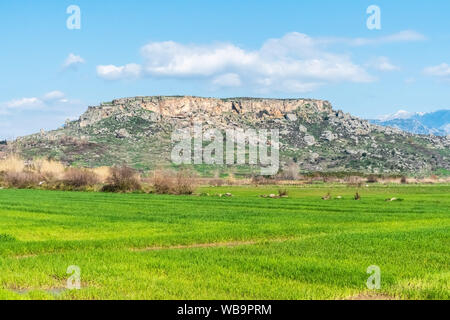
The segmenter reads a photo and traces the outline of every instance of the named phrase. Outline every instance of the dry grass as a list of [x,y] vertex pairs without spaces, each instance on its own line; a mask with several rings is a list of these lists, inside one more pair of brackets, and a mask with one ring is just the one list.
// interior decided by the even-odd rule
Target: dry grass
[[284,170],[279,174],[279,178],[283,180],[290,180],[294,181],[299,179],[299,174],[300,168],[298,164],[294,162],[290,162]]
[[108,184],[103,187],[101,191],[108,192],[130,192],[137,191],[142,189],[142,187],[139,174],[133,169],[129,167],[125,166],[119,167],[114,167],[110,169],[110,176],[108,179]]
[[61,163],[57,161],[52,160],[40,159],[34,159],[32,165],[32,167],[36,173],[40,174],[46,181],[52,181],[59,180],[63,179],[65,172],[65,166]]
[[159,194],[173,194],[184,195],[193,194],[197,186],[197,182],[196,175],[192,171],[188,170],[181,170],[176,172],[171,170],[155,170],[153,178],[153,184],[155,192]]
[[237,179],[235,177],[233,173],[229,173],[228,177],[226,179],[226,184],[230,186],[235,185],[237,183]]
[[3,176],[4,181],[9,188],[17,188],[21,189],[30,188],[39,185],[41,178],[37,173],[29,171],[17,172],[15,171],[5,172],[4,177]]
[[174,184],[175,184],[173,176],[175,176],[174,175],[173,171],[167,170],[155,170],[153,173],[153,179],[152,183],[154,187],[156,193],[161,194],[169,194],[174,188]]
[[213,178],[215,179],[211,179],[208,181],[208,185],[215,187],[219,187],[223,186],[225,182],[224,179],[218,178]]
[[11,155],[6,158],[2,160],[0,160],[0,172],[20,172],[24,171],[25,167],[25,162],[19,157],[15,155]]
[[258,175],[259,176],[253,176],[252,179],[252,184],[256,185],[254,186],[265,185],[269,185],[274,184],[274,180],[272,179],[268,179],[267,177]]
[[63,182],[66,186],[69,186],[75,188],[81,188],[85,187],[92,186],[99,183],[99,178],[96,173],[88,169],[82,168],[68,168],[65,172]]
[[104,167],[100,167],[92,169],[93,172],[97,174],[101,183],[107,183],[111,176],[111,169],[110,167],[102,166]]
[[287,197],[289,195],[289,191],[286,189],[279,189],[278,192],[279,197]]
[[225,178],[219,178],[219,171],[216,172],[214,178],[199,178],[193,171],[185,170],[176,171],[170,170],[157,170],[150,174],[149,178],[141,179],[140,175],[133,169],[128,167],[103,167],[92,169],[84,169],[68,168],[58,161],[43,159],[35,159],[28,163],[16,155],[12,154],[0,160],[0,183],[1,187],[24,188],[36,187],[46,189],[80,190],[91,189],[86,187],[93,186],[92,190],[100,190],[114,192],[128,192],[137,191],[150,192],[152,185],[155,193],[166,194],[193,194],[198,185],[206,185],[218,187],[226,185],[230,186],[237,185],[254,185],[258,186],[271,185],[285,186],[290,185],[303,185],[321,182],[346,184],[353,187],[361,187],[369,183],[390,184],[427,184],[450,183],[450,177],[441,177],[433,175],[421,178],[401,176],[385,176],[374,174],[368,176],[353,174],[347,176],[317,173],[310,175],[298,175],[298,166],[294,163],[290,163],[282,173],[274,177],[256,176],[236,179],[232,172]]
[[178,194],[188,195],[194,193],[197,186],[196,183],[196,174],[193,172],[189,170],[181,170],[176,173],[175,188],[175,193]]
[[363,177],[355,176],[348,176],[350,177],[346,177],[344,180],[347,184],[349,186],[363,186],[361,185],[365,182]]

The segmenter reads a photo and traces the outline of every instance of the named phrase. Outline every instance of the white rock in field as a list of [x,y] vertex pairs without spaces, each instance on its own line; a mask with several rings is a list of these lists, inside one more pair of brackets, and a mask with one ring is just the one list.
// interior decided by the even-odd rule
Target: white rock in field
[[287,120],[290,121],[297,121],[297,116],[294,114],[287,114],[286,117]]
[[299,132],[306,133],[308,131],[306,127],[302,125],[299,125]]
[[308,146],[312,146],[315,145],[316,141],[315,143],[315,139],[314,137],[310,135],[306,135],[304,138],[305,141]]

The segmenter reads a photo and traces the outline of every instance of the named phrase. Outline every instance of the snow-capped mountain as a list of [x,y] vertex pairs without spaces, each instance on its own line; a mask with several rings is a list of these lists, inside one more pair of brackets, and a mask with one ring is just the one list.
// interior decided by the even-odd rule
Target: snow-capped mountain
[[384,126],[394,127],[405,131],[417,134],[431,134],[444,136],[450,134],[450,108],[445,110],[441,110],[429,113],[414,113],[403,110],[400,110],[394,114],[384,115],[375,120],[370,120],[372,123]]

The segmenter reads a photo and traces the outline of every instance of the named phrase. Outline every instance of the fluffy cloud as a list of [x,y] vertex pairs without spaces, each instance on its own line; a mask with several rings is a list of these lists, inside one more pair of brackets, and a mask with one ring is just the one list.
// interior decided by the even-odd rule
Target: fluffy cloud
[[57,91],[51,91],[39,97],[13,99],[5,102],[0,102],[0,140],[6,139],[13,140],[18,137],[37,132],[42,128],[49,130],[55,129],[58,125],[62,125],[67,118],[75,119],[81,112],[85,110],[85,105],[82,101],[69,99],[65,97],[64,93]]
[[153,42],[146,45],[140,50],[144,61],[143,65],[129,64],[124,66],[106,65],[97,66],[97,76],[107,80],[116,80],[143,76],[179,78],[204,78],[216,85],[225,86],[234,86],[245,85],[253,87],[259,90],[269,89],[299,92],[309,91],[321,85],[331,82],[369,82],[374,80],[363,67],[352,62],[349,56],[333,53],[323,49],[318,41],[304,34],[296,33],[290,33],[281,38],[267,40],[260,49],[253,51],[245,50],[232,44],[222,43],[211,45],[186,45],[170,41],[164,42]]
[[434,66],[428,67],[424,69],[424,73],[429,76],[439,77],[442,78],[446,78],[450,77],[450,67],[448,64],[444,63],[441,64],[436,66]]
[[81,56],[70,53],[63,64],[63,68],[67,69],[68,68],[75,68],[81,64],[85,63],[85,61]]
[[239,75],[234,73],[227,73],[229,74],[224,74],[217,77],[213,80],[213,84],[214,84],[220,87],[239,87],[241,84],[241,80]]
[[27,97],[16,99],[11,100],[0,104],[0,113],[7,114],[15,110],[37,110],[44,109],[56,103],[70,103],[69,99],[65,99],[65,94],[60,91],[52,91],[45,94],[41,97]]
[[45,101],[49,101],[64,100],[65,95],[63,92],[59,91],[52,91],[44,95],[42,99]]
[[425,36],[415,31],[411,30],[406,30],[400,32],[389,35],[372,38],[322,38],[317,40],[318,43],[325,44],[344,44],[352,46],[382,45],[384,44],[395,43],[414,42],[427,40]]
[[255,62],[256,54],[248,53],[232,44],[220,44],[213,46],[206,46],[184,45],[169,41],[169,42],[152,43],[148,44],[141,49],[141,53],[145,60],[144,69],[147,74],[157,76],[170,76],[181,77],[186,76],[190,77],[195,76],[211,76],[224,71],[230,68],[241,68]]
[[138,78],[141,74],[142,67],[137,64],[128,64],[124,66],[107,65],[103,65],[97,66],[97,75],[102,78],[106,80],[116,80],[128,78]]
[[424,35],[412,30],[407,30],[405,31],[401,31],[401,32],[390,35],[384,37],[380,37],[378,42],[381,43],[385,43],[404,42],[408,42],[423,41],[427,39]]
[[30,98],[24,98],[16,99],[9,101],[4,104],[5,107],[9,109],[26,109],[40,107],[43,105],[43,101],[41,99],[34,97]]
[[392,63],[391,62],[388,57],[378,57],[369,62],[367,65],[368,66],[380,71],[386,71],[384,72],[391,71],[395,71],[400,70],[400,68]]

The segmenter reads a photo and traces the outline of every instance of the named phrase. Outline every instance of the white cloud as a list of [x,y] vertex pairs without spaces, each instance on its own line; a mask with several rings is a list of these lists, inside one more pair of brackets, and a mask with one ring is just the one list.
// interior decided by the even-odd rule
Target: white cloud
[[34,97],[30,98],[24,98],[16,99],[9,101],[4,104],[8,109],[26,109],[40,107],[44,105],[43,101],[38,98]]
[[158,42],[148,44],[141,49],[141,53],[145,61],[144,69],[147,74],[157,76],[174,76],[178,77],[189,76],[211,76],[226,70],[231,67],[242,67],[249,64],[254,63],[257,58],[255,54],[247,52],[231,44],[220,44],[208,46],[188,45],[179,44],[171,41],[166,42]]
[[214,84],[221,87],[237,87],[241,86],[242,83],[239,75],[234,73],[227,73],[229,74],[224,74],[217,77],[213,80],[213,84]]
[[136,78],[140,76],[142,67],[137,64],[128,64],[124,66],[107,65],[103,65],[97,66],[97,75],[102,78],[106,80],[116,80],[128,78]]
[[424,73],[427,75],[432,76],[439,77],[443,78],[450,77],[450,66],[446,63],[442,63],[442,64],[435,66],[428,67],[424,69]]
[[73,101],[66,98],[64,93],[60,91],[55,90],[47,93],[40,97],[27,97],[15,99],[6,102],[0,103],[0,114],[9,114],[13,111],[24,110],[42,110],[47,109],[51,107],[57,106],[62,103],[65,104],[71,103],[70,104],[76,103],[76,101]]
[[65,96],[65,95],[63,92],[59,91],[53,91],[49,92],[43,96],[42,100],[47,101],[54,101],[58,100],[62,101]]
[[251,51],[240,48],[232,44],[222,43],[211,45],[186,45],[170,41],[149,43],[140,50],[144,61],[143,65],[129,64],[124,66],[106,65],[97,66],[97,73],[99,77],[109,80],[116,80],[143,76],[181,78],[202,78],[218,85],[247,85],[258,90],[267,89],[301,92],[309,91],[328,82],[369,82],[374,80],[363,67],[352,62],[349,56],[334,53],[323,50],[316,40],[304,34],[290,33],[279,39],[271,39],[265,42],[259,50]]
[[287,81],[283,81],[280,85],[279,88],[284,88],[287,90],[285,91],[294,92],[310,92],[315,90],[319,87],[323,85],[323,83],[313,82],[302,82],[294,80],[285,80]]
[[407,31],[402,31],[394,34],[383,37],[380,37],[378,41],[380,43],[385,43],[404,42],[408,42],[423,41],[427,39],[424,35],[412,30],[405,30]]
[[380,71],[395,71],[400,70],[400,68],[392,63],[391,62],[388,57],[380,57],[373,59],[366,65]]
[[85,63],[85,61],[81,56],[70,53],[68,57],[66,59],[63,65],[63,68],[68,68],[72,67],[72,68],[76,67],[81,64]]
[[356,46],[379,45],[393,43],[415,42],[427,40],[424,35],[412,30],[406,30],[400,32],[385,36],[376,37],[372,38],[341,38],[337,37],[327,38],[323,38],[317,39],[317,43],[320,43],[325,45],[330,44],[344,44],[352,46]]
[[348,56],[336,54],[322,50],[316,43],[314,39],[306,35],[298,33],[290,33],[279,39],[271,39],[266,42],[258,53],[258,58],[257,63],[252,66],[255,72],[263,76],[277,79],[301,81],[306,82],[303,80],[317,80],[333,82],[347,81],[350,82],[369,82],[374,80],[361,66],[354,64]]

